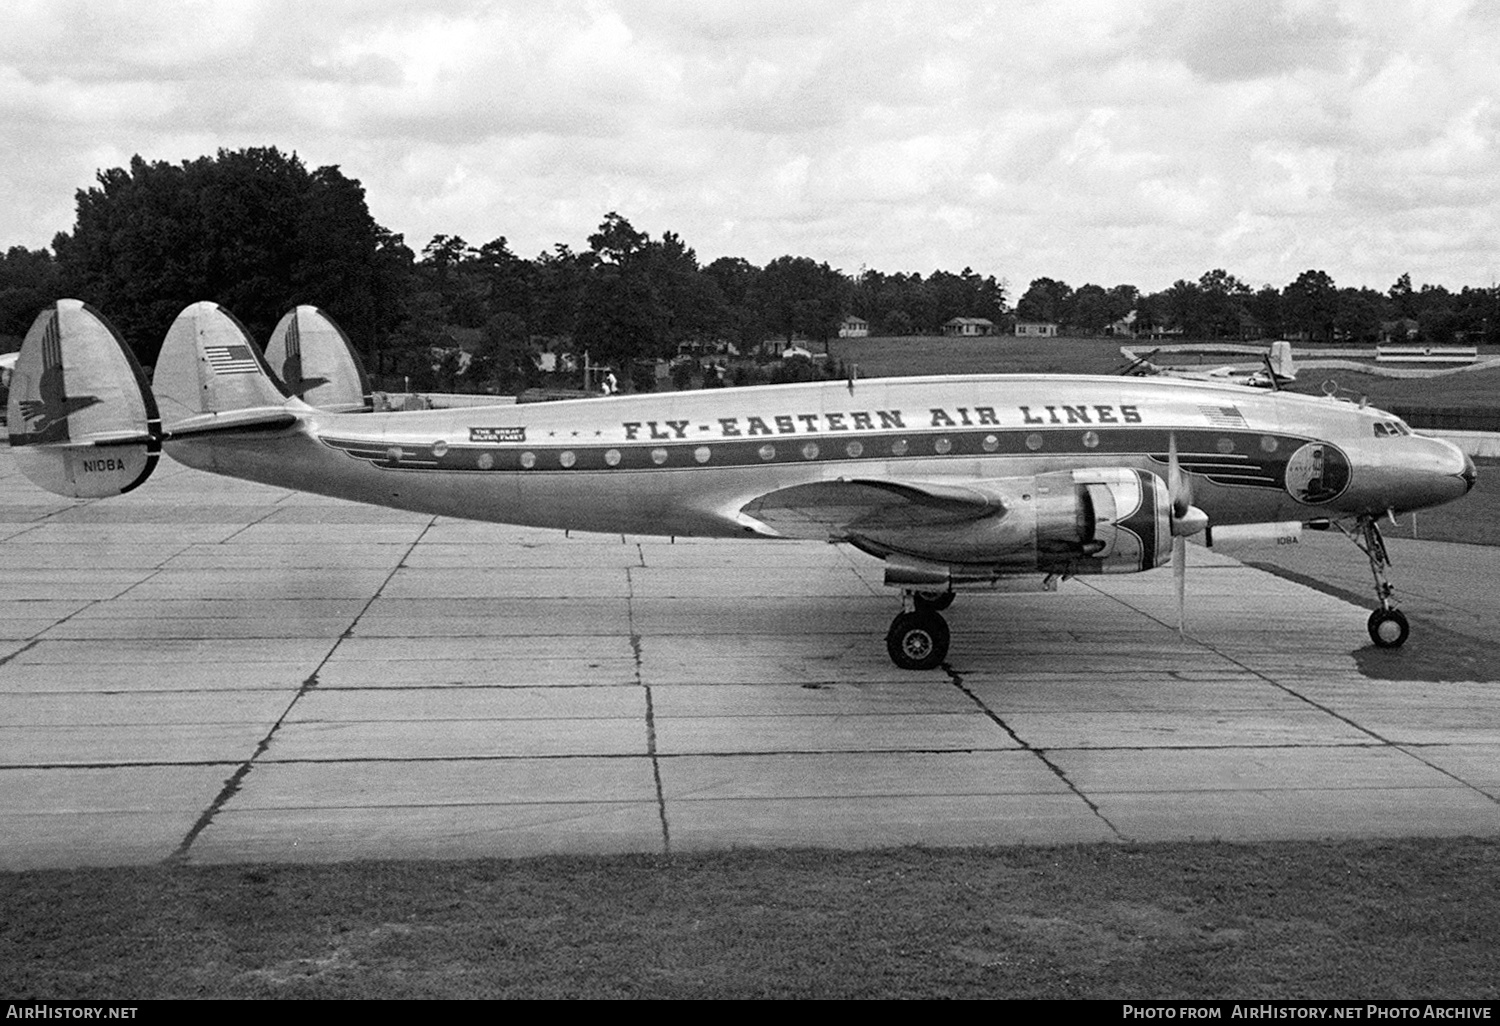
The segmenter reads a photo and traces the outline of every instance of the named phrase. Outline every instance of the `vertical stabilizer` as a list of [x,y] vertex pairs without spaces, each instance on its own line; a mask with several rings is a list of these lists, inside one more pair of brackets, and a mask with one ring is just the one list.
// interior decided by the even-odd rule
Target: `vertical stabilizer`
[[1291,342],[1284,340],[1279,340],[1272,343],[1268,358],[1270,372],[1277,382],[1290,382],[1295,380],[1296,374],[1293,358]]
[[156,364],[153,385],[168,430],[177,422],[202,415],[284,406],[288,398],[243,325],[227,309],[208,301],[192,304],[181,312],[169,328]]
[[302,305],[284,315],[273,331],[266,348],[266,360],[290,392],[313,406],[333,412],[357,412],[373,409],[373,398],[369,379],[355,349],[341,328],[324,312],[314,306]]
[[55,493],[78,498],[106,497],[131,490],[147,479],[159,458],[161,430],[155,401],[139,364],[118,333],[99,312],[77,300],[59,300],[39,313],[23,343],[13,375],[7,413],[9,438],[19,468],[33,483]]

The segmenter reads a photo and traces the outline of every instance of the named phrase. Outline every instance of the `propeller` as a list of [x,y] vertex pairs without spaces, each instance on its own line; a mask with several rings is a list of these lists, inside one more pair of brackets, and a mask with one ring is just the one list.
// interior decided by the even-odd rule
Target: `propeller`
[[1179,634],[1185,634],[1186,548],[1186,538],[1204,530],[1208,524],[1207,513],[1192,505],[1192,482],[1181,469],[1174,431],[1169,436],[1168,467],[1168,492],[1171,509],[1170,527],[1173,540],[1172,558],[1177,604]]

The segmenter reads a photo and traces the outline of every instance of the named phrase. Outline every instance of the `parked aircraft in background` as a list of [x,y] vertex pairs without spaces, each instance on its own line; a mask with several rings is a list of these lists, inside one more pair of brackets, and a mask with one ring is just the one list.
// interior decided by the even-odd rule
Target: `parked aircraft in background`
[[[368,392],[347,339],[316,310],[294,310],[299,381],[311,402],[293,396],[236,319],[212,302],[188,306],[167,331],[152,386],[109,322],[81,301],[62,300],[40,313],[24,343],[10,400],[10,439],[18,465],[34,483],[63,495],[94,498],[127,492],[145,482],[163,449],[184,464],[214,473],[428,514],[546,527],[633,534],[816,539],[849,544],[885,563],[885,582],[903,596],[887,635],[888,654],[902,668],[933,668],[945,660],[950,634],[940,613],[959,591],[1050,586],[1072,575],[1139,572],[1173,561],[1182,610],[1185,538],[1210,526],[1295,521],[1339,525],[1368,557],[1379,602],[1367,626],[1376,645],[1399,646],[1410,630],[1393,599],[1378,518],[1457,499],[1475,483],[1473,462],[1448,442],[1414,435],[1393,415],[1343,402],[1211,382],[1089,376],[1001,375],[873,379],[616,397],[541,404],[389,413],[350,413]],[[284,339],[271,350],[285,377],[293,353]]]
[[1153,376],[1244,385],[1252,387],[1278,389],[1297,380],[1291,344],[1287,340],[1277,340],[1263,357],[1264,369],[1249,371],[1233,365],[1228,365],[1206,370],[1202,369],[1159,365],[1151,361],[1161,350],[1156,350],[1143,357],[1136,358],[1121,373],[1137,376]]

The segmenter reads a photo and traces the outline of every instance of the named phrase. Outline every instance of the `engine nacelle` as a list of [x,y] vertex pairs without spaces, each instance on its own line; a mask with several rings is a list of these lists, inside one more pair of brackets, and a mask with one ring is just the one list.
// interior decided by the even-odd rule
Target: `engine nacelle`
[[[1067,561],[1067,574],[1139,572],[1170,562],[1172,546],[1170,497],[1165,481],[1149,471],[1114,468],[1068,472],[1038,477],[1039,487],[1046,478],[1062,478],[1065,495],[1071,483],[1073,502],[1092,511],[1092,528],[1082,545],[1081,559],[1068,552],[1065,536],[1067,521],[1066,512],[1055,526],[1038,521],[1039,563],[1053,553]],[[1057,546],[1044,549],[1044,543]],[[1084,537],[1080,531],[1073,538]]]
[[934,587],[981,584],[1008,575],[1039,572],[1066,575],[1138,572],[1169,562],[1172,544],[1170,499],[1165,481],[1148,471],[1119,468],[1098,468],[977,482],[969,486],[996,497],[1001,512],[965,523],[862,533],[848,540],[892,563],[887,583],[903,586]]

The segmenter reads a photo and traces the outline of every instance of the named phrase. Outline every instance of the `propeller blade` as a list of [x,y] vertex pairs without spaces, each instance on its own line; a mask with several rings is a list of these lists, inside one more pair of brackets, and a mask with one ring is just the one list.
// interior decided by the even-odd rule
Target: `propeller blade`
[[1177,604],[1179,635],[1185,634],[1186,553],[1186,540],[1184,536],[1178,534],[1173,540],[1173,552],[1172,556]]
[[1186,516],[1192,504],[1191,484],[1183,473],[1179,462],[1175,432],[1170,432],[1169,437],[1168,470],[1168,486],[1173,518],[1179,520]]
[[1171,506],[1171,532],[1173,536],[1172,560],[1177,603],[1179,635],[1185,635],[1186,563],[1186,537],[1204,530],[1209,522],[1205,512],[1192,505],[1192,490],[1190,480],[1181,469],[1174,431],[1169,436],[1168,469],[1168,489]]

